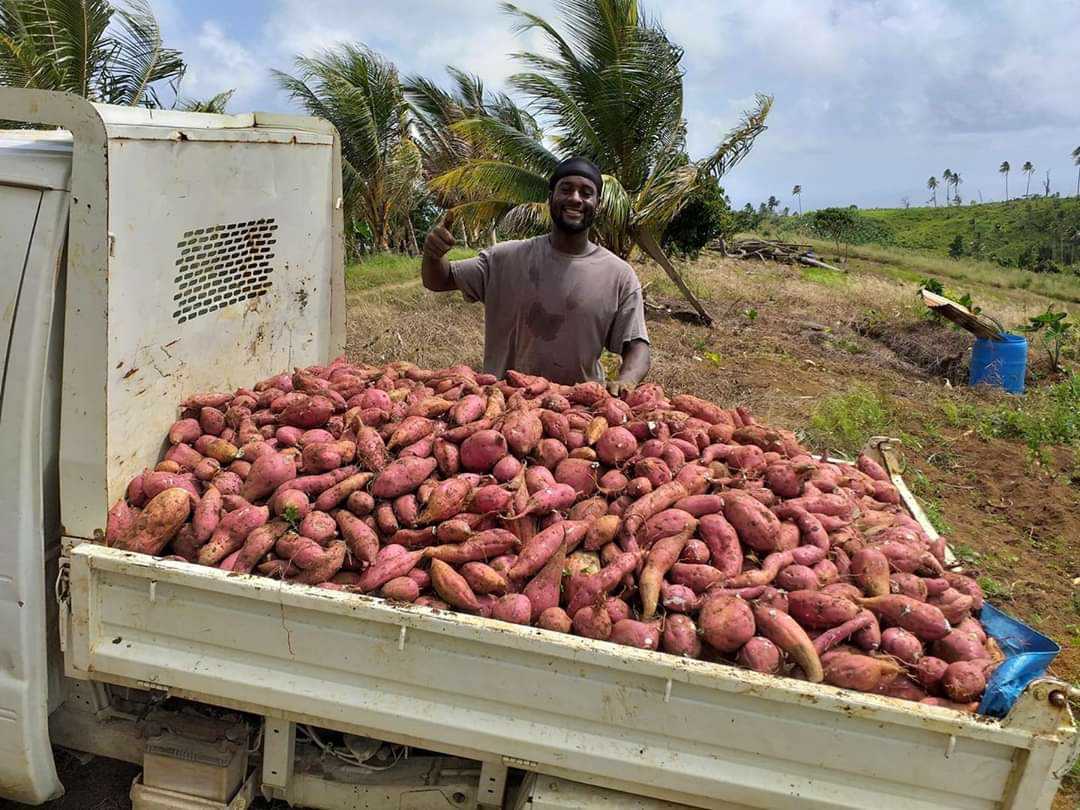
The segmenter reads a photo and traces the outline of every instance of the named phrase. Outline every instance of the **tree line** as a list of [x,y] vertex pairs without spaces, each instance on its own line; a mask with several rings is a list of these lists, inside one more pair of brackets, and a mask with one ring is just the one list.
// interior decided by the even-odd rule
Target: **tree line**
[[[686,149],[687,126],[683,114],[682,51],[634,0],[569,0],[560,7],[562,19],[552,22],[509,3],[500,4],[513,33],[538,32],[551,52],[515,54],[520,70],[509,81],[515,95],[487,90],[481,78],[449,65],[446,84],[420,75],[401,76],[391,60],[358,42],[297,57],[291,70],[272,70],[275,81],[307,112],[331,121],[341,134],[348,246],[353,254],[369,250],[416,250],[420,235],[442,211],[452,209],[465,244],[480,246],[501,238],[532,235],[548,228],[547,179],[559,160],[574,154],[594,160],[605,177],[593,238],[625,258],[636,243],[671,241],[673,232],[694,243],[715,236],[727,204],[718,180],[745,157],[765,129],[773,98],[758,93],[755,104],[703,159],[691,160]],[[218,112],[225,110],[231,90],[209,99],[184,99],[180,94],[185,67],[181,52],[165,47],[148,0],[0,0],[0,84],[75,92],[99,102],[162,107],[160,88],[172,87],[179,108]]]

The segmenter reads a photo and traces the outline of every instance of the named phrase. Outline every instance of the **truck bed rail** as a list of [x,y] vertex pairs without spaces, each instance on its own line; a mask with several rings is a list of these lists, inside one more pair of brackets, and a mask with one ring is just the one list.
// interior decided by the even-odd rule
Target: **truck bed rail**
[[70,549],[70,612],[66,642],[69,675],[167,691],[177,696],[481,759],[699,807],[971,809],[1048,807],[1056,786],[1051,774],[1064,770],[1078,741],[1068,708],[1055,708],[1035,683],[1004,722],[891,699],[459,614],[271,581],[82,543]]

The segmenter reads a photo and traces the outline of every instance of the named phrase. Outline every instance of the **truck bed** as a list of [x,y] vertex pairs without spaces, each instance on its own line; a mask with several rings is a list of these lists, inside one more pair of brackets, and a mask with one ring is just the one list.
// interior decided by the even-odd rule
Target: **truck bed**
[[68,549],[70,608],[61,627],[70,676],[154,689],[226,707],[357,733],[700,807],[837,808],[928,810],[932,808],[1047,808],[1057,785],[1050,773],[1064,772],[1078,738],[1067,708],[1054,709],[1033,685],[1004,722],[855,692],[464,615],[273,581],[81,543]]

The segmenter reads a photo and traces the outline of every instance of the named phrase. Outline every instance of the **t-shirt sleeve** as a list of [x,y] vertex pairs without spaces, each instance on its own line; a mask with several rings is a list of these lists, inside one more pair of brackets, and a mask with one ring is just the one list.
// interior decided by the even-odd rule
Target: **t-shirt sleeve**
[[457,287],[462,293],[465,300],[469,302],[484,302],[490,265],[490,255],[486,250],[480,252],[476,257],[452,262],[450,266],[451,277]]
[[635,277],[635,283],[623,292],[617,312],[609,330],[606,342],[606,347],[611,353],[621,354],[625,344],[638,339],[650,342],[645,322],[642,289]]

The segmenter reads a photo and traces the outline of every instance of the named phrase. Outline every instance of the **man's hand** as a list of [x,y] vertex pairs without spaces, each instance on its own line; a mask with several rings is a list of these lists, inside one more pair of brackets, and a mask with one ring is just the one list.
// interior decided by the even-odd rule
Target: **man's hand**
[[453,214],[448,212],[439,223],[435,225],[427,235],[424,242],[423,249],[424,257],[436,261],[440,260],[456,245],[456,241],[450,229],[453,225]]
[[620,397],[625,393],[631,391],[635,386],[627,382],[620,380],[607,380],[606,385],[607,389],[610,394],[615,397]]

